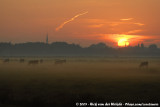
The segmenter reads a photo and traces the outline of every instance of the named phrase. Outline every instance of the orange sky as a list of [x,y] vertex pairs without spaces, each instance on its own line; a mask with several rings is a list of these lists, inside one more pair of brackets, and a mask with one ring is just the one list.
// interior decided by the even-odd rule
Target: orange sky
[[[143,42],[147,45],[153,43],[157,44],[160,48],[160,16],[159,12],[160,8],[160,0],[1,0],[0,7],[0,42],[11,42],[15,43],[33,41],[31,42],[40,41],[45,41],[45,37],[48,31],[50,42],[61,41],[65,41],[71,43],[75,43],[79,44],[83,46],[87,46],[93,43],[103,42],[110,46],[117,46],[117,38],[123,37],[127,37],[128,41],[129,41],[131,46],[137,45],[139,43]],[[61,25],[67,21],[68,21],[60,30],[56,31],[56,28]],[[73,20],[70,20],[76,16],[85,12],[89,12],[77,17]]]

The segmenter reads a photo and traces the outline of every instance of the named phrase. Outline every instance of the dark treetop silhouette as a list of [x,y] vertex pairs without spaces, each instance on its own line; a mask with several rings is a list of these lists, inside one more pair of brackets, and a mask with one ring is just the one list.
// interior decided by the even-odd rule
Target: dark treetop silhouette
[[160,56],[160,49],[154,44],[152,44],[148,47],[140,46],[128,47],[114,48],[110,47],[103,43],[93,44],[88,47],[81,47],[80,45],[76,44],[69,44],[65,42],[54,42],[50,44],[39,42],[30,42],[26,43],[21,43],[17,44],[7,43],[0,43],[0,56]]

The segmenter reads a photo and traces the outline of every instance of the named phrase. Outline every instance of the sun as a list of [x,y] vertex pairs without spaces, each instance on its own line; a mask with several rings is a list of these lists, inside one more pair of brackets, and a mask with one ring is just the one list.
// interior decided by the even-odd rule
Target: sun
[[129,46],[129,42],[127,38],[120,38],[118,41],[118,46],[122,47]]

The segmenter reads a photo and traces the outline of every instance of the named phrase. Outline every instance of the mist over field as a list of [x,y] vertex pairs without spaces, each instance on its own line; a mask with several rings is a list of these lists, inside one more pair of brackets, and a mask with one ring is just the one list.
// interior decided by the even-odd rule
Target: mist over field
[[[43,107],[49,107],[53,106],[57,107],[61,107],[65,105],[65,107],[70,107],[75,106],[76,102],[84,102],[88,103],[93,102],[98,102],[102,103],[109,102],[118,102],[127,103],[125,102],[155,103],[159,102],[160,96],[159,92],[160,88],[160,67],[159,69],[160,61],[159,57],[110,57],[11,57],[9,62],[3,62],[5,58],[1,56],[0,65],[0,103],[2,106],[17,107],[25,107],[27,106],[32,107],[36,106]],[[43,58],[43,63],[29,64],[29,60],[42,60]],[[148,67],[139,67],[140,63],[144,61],[148,61],[149,63]],[[65,59],[67,63],[63,63],[57,64],[55,62],[60,59]],[[23,58],[25,60],[23,63],[19,60]]]

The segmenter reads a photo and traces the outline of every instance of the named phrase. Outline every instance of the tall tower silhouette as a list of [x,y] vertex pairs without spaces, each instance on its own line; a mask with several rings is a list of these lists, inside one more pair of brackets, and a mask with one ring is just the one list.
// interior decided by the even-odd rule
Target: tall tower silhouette
[[48,34],[47,32],[46,40],[46,44],[48,44]]

